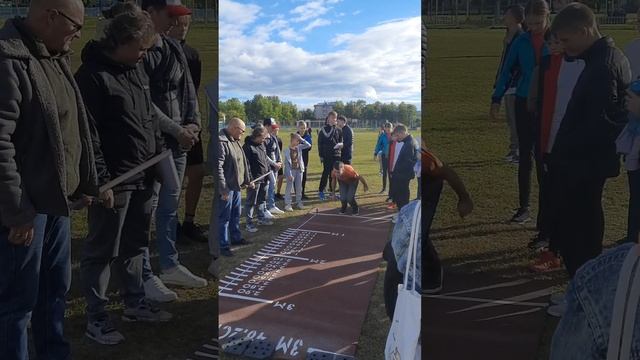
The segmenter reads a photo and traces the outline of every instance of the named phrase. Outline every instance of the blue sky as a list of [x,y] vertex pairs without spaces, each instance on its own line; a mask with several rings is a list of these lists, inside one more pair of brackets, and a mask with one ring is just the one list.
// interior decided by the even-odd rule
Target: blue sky
[[302,108],[309,107],[318,102],[335,100],[400,101],[410,102],[420,106],[420,0],[393,1],[309,0],[249,1],[237,0],[220,0],[220,99],[235,97],[245,100],[254,94],[275,95],[286,101],[292,101]]

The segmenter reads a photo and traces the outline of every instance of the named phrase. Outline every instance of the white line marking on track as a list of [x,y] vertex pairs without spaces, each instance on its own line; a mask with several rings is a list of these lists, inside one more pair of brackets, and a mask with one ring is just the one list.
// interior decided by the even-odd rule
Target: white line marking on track
[[536,312],[541,310],[543,308],[534,308],[534,309],[522,311],[520,312],[516,312],[508,314],[491,317],[482,319],[474,320],[477,321],[486,321],[504,318],[516,316],[521,315],[525,315],[527,314]]
[[526,279],[519,280],[497,284],[471,289],[441,294],[444,296],[449,296],[462,294],[487,290],[494,289],[521,285],[529,282],[532,280]]
[[545,307],[548,306],[548,303],[523,302],[513,301],[499,300],[478,298],[466,297],[449,296],[439,295],[427,295],[423,297],[430,298],[448,300],[455,300],[464,301],[477,302],[489,304],[504,305],[529,306]]
[[275,302],[274,301],[258,298],[244,296],[231,294],[223,293],[219,293],[219,296],[226,297],[234,298],[244,300],[252,301],[262,303],[272,304]]

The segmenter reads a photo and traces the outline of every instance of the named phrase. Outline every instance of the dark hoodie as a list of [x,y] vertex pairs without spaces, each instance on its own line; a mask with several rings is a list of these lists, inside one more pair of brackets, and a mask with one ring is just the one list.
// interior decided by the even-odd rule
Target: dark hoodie
[[343,141],[343,137],[341,129],[335,126],[326,125],[318,132],[318,149],[320,157],[326,159],[341,159],[341,149],[334,149],[335,145]]
[[[99,145],[95,150],[97,168],[101,185],[143,163],[162,151],[162,141],[156,116],[152,106],[148,80],[142,64],[131,66],[117,63],[105,55],[99,43],[91,40],[82,51],[82,64],[75,76],[85,100],[89,121],[95,124],[96,133],[92,134]],[[134,176],[123,185],[140,186],[151,175],[141,173]]]
[[[255,143],[250,135],[245,140],[243,147],[250,169],[251,178],[256,179],[261,176],[268,173],[270,170],[265,144],[264,143],[260,144]],[[266,181],[266,179],[262,179],[256,183],[262,183]]]

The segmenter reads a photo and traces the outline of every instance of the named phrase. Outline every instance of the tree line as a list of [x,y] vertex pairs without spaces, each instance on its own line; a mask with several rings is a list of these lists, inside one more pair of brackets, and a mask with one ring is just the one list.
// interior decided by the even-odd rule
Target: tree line
[[[313,109],[306,109],[298,110],[297,106],[291,102],[282,102],[278,96],[265,96],[257,93],[252,99],[243,102],[237,98],[232,98],[219,102],[219,108],[220,118],[239,117],[251,123],[268,117],[272,117],[289,126],[294,125],[297,120],[315,120]],[[362,99],[348,102],[336,101],[333,110],[349,119],[356,119],[372,121],[376,123],[381,123],[385,121],[409,124],[418,118],[418,111],[415,105],[402,102],[398,104],[393,102],[387,103],[378,102],[368,103]]]

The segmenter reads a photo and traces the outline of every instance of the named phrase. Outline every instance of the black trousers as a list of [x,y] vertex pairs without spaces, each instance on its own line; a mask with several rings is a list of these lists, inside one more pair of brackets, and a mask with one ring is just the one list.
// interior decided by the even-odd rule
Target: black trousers
[[408,178],[395,176],[391,173],[390,184],[390,196],[396,204],[398,209],[400,209],[404,206],[409,203],[410,196],[410,192],[409,185],[411,179]]
[[535,161],[536,178],[539,186],[539,199],[537,219],[537,229],[542,233],[543,237],[547,236],[544,221],[545,217],[544,210],[546,208],[544,202],[545,197],[543,193],[544,189],[544,163],[538,147],[540,134],[539,130],[539,124],[527,110],[527,99],[516,97],[515,103],[516,121],[516,129],[518,134],[519,144],[518,182],[519,196],[519,207],[530,207],[531,180],[532,170]]
[[576,272],[587,261],[596,257],[602,252],[604,229],[604,215],[602,205],[602,195],[606,178],[586,175],[588,171],[575,171],[569,167],[560,165],[555,167],[551,166],[547,175],[548,213],[548,227],[550,239],[553,248],[558,250],[564,261],[566,269],[572,279]]
[[326,187],[328,183],[330,188],[329,190],[331,191],[335,190],[331,188],[330,179],[333,166],[336,161],[340,161],[340,157],[332,157],[328,158],[324,158],[323,165],[323,172],[320,179],[319,191],[324,193]]
[[305,171],[303,172],[302,183],[302,194],[304,197],[305,193],[306,183],[307,179],[307,175],[309,167],[309,150],[303,150],[302,152],[302,156],[303,162],[305,166]]
[[387,190],[387,179],[388,179],[390,174],[389,174],[388,170],[389,162],[388,156],[382,155],[381,158],[382,178],[382,190],[380,191],[385,191],[386,188]]

